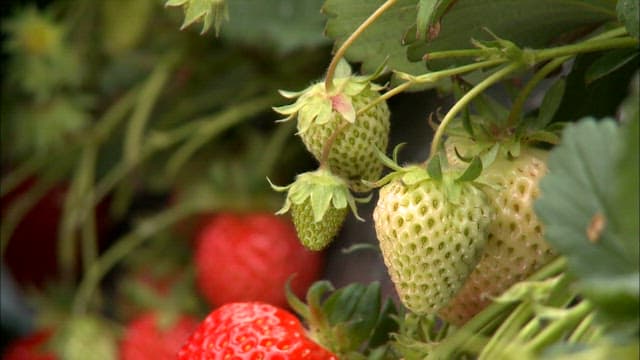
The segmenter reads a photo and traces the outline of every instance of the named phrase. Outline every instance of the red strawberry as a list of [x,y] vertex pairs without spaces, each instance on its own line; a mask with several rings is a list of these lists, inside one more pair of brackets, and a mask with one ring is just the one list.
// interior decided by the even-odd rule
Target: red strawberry
[[141,360],[154,359],[161,360],[165,359],[170,360],[175,359],[176,354],[189,336],[198,326],[198,320],[186,315],[182,315],[176,318],[172,317],[163,318],[162,315],[153,312],[149,312],[139,316],[127,325],[120,346],[120,360]]
[[[64,203],[68,188],[67,183],[60,183],[53,186],[25,215],[17,225],[7,246],[5,256],[6,263],[16,281],[22,285],[34,285],[40,287],[50,280],[55,279],[58,273],[58,244],[58,224],[62,215]],[[1,198],[2,217],[4,218],[14,204],[36,184],[37,179],[29,179]],[[108,201],[102,201],[96,211],[99,237],[103,246],[109,221],[106,215],[108,208]]]
[[297,274],[291,283],[294,294],[303,295],[311,284],[320,277],[323,265],[323,254],[306,250],[300,243],[293,225],[290,221],[269,213],[251,213],[243,214],[223,213],[212,217],[197,235],[195,256],[197,283],[199,289],[210,304],[215,307],[229,302],[248,301],[261,301],[282,307],[287,306],[284,288],[287,281],[293,274]]
[[52,337],[52,331],[45,329],[35,332],[25,337],[16,340],[9,345],[3,355],[2,360],[56,360],[57,358],[53,353],[41,348]]
[[227,304],[210,313],[197,330],[190,337],[177,355],[179,360],[206,359],[214,360],[219,359],[273,359],[336,360],[336,356],[308,338],[300,321],[292,314],[284,310],[265,303],[254,302]]

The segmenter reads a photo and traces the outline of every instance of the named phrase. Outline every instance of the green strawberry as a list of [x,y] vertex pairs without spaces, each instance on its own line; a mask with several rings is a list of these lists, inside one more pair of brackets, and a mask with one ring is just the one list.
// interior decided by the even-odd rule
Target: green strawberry
[[[480,180],[489,185],[485,191],[496,216],[488,228],[488,238],[482,258],[464,286],[449,305],[440,310],[440,316],[452,323],[459,325],[463,324],[489,304],[493,298],[501,294],[513,284],[526,278],[554,258],[554,253],[544,239],[542,226],[531,206],[538,195],[538,182],[546,172],[546,151],[510,144],[502,144],[494,162],[483,173]],[[471,149],[479,150],[483,145],[462,138],[449,138],[446,145],[450,163],[461,162],[455,158],[451,149],[455,146],[459,153],[466,153]],[[519,154],[515,158],[511,155],[514,149],[519,149]]]
[[472,183],[455,178],[452,172],[441,173],[441,179],[430,176],[426,169],[416,166],[400,168],[380,181],[389,181],[379,190],[379,199],[373,214],[376,232],[387,268],[401,300],[408,309],[419,314],[434,314],[456,294],[478,262],[487,238],[487,228],[493,215],[485,194]]
[[281,91],[282,95],[288,98],[297,98],[295,103],[275,108],[278,113],[289,116],[284,121],[297,117],[298,133],[309,152],[322,162],[323,151],[329,139],[339,130],[328,153],[327,161],[331,171],[347,180],[353,190],[363,192],[370,189],[360,180],[375,181],[380,177],[383,169],[382,163],[377,156],[375,148],[386,152],[389,133],[389,110],[385,101],[381,101],[360,114],[357,113],[379,98],[382,87],[370,82],[377,74],[370,76],[353,76],[347,63],[343,62],[334,79],[334,88],[328,92],[323,81],[317,83],[300,92],[295,93]]
[[296,230],[302,244],[310,250],[320,250],[326,247],[338,233],[347,215],[349,206],[359,220],[363,220],[358,217],[355,202],[365,200],[353,198],[347,185],[343,179],[334,175],[329,171],[321,168],[315,171],[301,174],[297,176],[295,182],[285,187],[279,187],[272,184],[273,188],[279,191],[289,191],[284,205],[276,214],[283,214],[290,210]]

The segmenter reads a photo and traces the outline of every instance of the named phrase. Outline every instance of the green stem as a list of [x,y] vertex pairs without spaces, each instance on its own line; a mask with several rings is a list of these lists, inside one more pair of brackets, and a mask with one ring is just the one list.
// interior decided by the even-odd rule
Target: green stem
[[[538,83],[548,76],[552,72],[572,57],[572,55],[568,55],[553,59],[542,67],[527,83],[518,95],[513,104],[507,123],[509,127],[515,126],[517,120],[520,116],[525,103],[527,99]],[[604,40],[620,36],[626,34],[626,29],[622,27],[605,32],[585,41],[584,43],[588,43],[592,41]]]
[[415,84],[423,84],[434,83],[450,76],[458,75],[502,64],[505,60],[498,59],[496,60],[489,60],[440,71],[432,72],[418,76],[413,76],[406,74],[399,75],[401,78],[404,77],[406,81],[383,94],[375,100],[358,110],[357,115],[360,115],[367,111],[379,103],[388,99],[398,94],[403,92]]
[[159,98],[161,91],[169,77],[171,70],[178,59],[177,55],[172,53],[160,62],[153,71],[144,85],[138,97],[138,103],[134,110],[128,125],[124,140],[124,158],[130,162],[134,162],[141,152],[141,147],[144,141],[144,131],[151,114],[151,111]]
[[461,66],[455,68],[443,70],[432,72],[417,76],[413,77],[412,79],[414,82],[419,84],[434,83],[444,78],[462,74],[482,69],[499,65],[508,61],[505,59],[491,59],[493,60],[488,60],[470,64]]
[[328,161],[330,154],[331,149],[337,138],[342,132],[346,128],[351,124],[347,121],[343,121],[340,125],[338,125],[330,137],[328,138],[323,147],[320,159],[320,168],[329,169]]
[[518,63],[512,63],[497,71],[479,83],[456,102],[452,108],[448,112],[443,119],[435,133],[431,146],[430,159],[437,154],[441,141],[447,126],[463,108],[469,104],[471,100],[480,94],[489,87],[502,79],[506,76],[520,68],[522,65]]
[[46,161],[50,157],[39,155],[35,155],[21,164],[15,169],[5,176],[0,183],[0,196],[4,196],[12,191],[29,177],[33,175]]
[[170,177],[174,177],[180,169],[189,159],[195,152],[225,130],[269,108],[277,98],[270,94],[231,106],[222,112],[206,119],[195,134],[172,155],[167,162],[166,172]]
[[88,141],[101,143],[106,141],[116,127],[125,119],[127,114],[137,101],[140,95],[140,86],[136,86],[128,91],[123,95],[113,104],[112,104],[96,123],[91,131],[90,135],[85,139]]
[[569,343],[576,343],[584,340],[585,337],[592,328],[593,323],[596,315],[594,311],[592,313],[585,317],[576,328],[571,335],[568,340]]
[[[516,304],[503,302],[493,302],[482,311],[475,316],[462,327],[453,332],[451,336],[444,339],[440,345],[435,350],[435,354],[434,358],[441,358],[445,359],[450,358],[450,354],[460,348],[468,339],[471,335],[481,333],[486,330],[491,330],[495,326],[499,325],[502,321],[512,309],[516,308]],[[531,276],[528,280],[532,281],[548,279],[550,277],[555,276],[564,271],[566,264],[566,258],[559,257],[548,264]]]
[[638,46],[638,39],[630,37],[624,37],[622,38],[587,40],[581,43],[562,46],[554,48],[538,50],[534,50],[534,62],[541,62],[552,59],[567,56],[573,56],[578,54],[613,49],[619,48],[636,47]]
[[81,159],[77,162],[75,171],[64,202],[62,216],[58,233],[58,256],[63,282],[69,282],[74,278],[74,274],[76,254],[76,240],[77,230],[82,220],[82,216],[84,212],[84,197],[95,169],[95,160],[97,149],[96,145],[91,143],[86,143],[82,150]]
[[189,203],[184,203],[177,207],[171,208],[141,222],[134,230],[117,240],[117,243],[110,248],[99,258],[93,263],[85,273],[78,287],[73,304],[73,312],[76,314],[81,314],[86,312],[90,304],[91,300],[103,277],[120,261],[142,244],[146,240],[180,220],[185,218],[206,208],[203,204]]
[[404,91],[409,88],[413,85],[413,81],[408,81],[401,84],[386,92],[362,108],[356,113],[356,117],[361,115],[381,102],[386,100]]
[[565,56],[563,57],[557,58],[544,65],[539,71],[535,73],[520,92],[515,100],[513,104],[507,120],[507,127],[514,127],[520,117],[526,101],[531,93],[538,84],[541,81],[545,78],[552,72],[572,57],[568,56]]
[[337,66],[341,58],[343,57],[347,50],[363,32],[387,10],[395,4],[398,0],[387,0],[373,13],[349,36],[335,53],[328,68],[325,80],[325,88],[328,93],[332,91],[334,87],[333,80]]
[[56,178],[41,178],[39,181],[18,198],[12,202],[7,212],[3,217],[0,224],[0,249],[2,257],[16,228],[20,223],[23,218],[48,191],[49,191],[56,181]]
[[588,314],[593,310],[593,306],[586,300],[572,308],[562,319],[557,320],[551,324],[541,332],[525,347],[524,352],[527,353],[536,353],[545,347],[556,341],[582,320]]
[[437,51],[438,52],[428,53],[423,56],[423,60],[428,61],[440,59],[458,58],[465,57],[480,57],[486,54],[486,49],[461,49],[459,50]]
[[480,335],[484,330],[492,329],[500,324],[510,311],[517,306],[513,303],[501,303],[495,302],[474,317],[462,327],[453,332],[452,335],[446,338],[434,349],[433,356],[434,359],[450,359],[454,353],[466,348],[466,343],[475,336]]
[[81,226],[82,264],[84,269],[88,269],[97,257],[98,250],[95,213],[95,209],[93,199],[97,151],[98,149],[96,144],[89,144],[85,147],[82,161],[85,170],[82,187],[80,206],[81,212],[79,216]]
[[533,314],[533,310],[531,304],[527,302],[523,302],[517,307],[499,328],[493,335],[479,356],[478,360],[487,360],[495,358],[499,353],[500,347],[504,345],[512,340],[525,323],[529,321]]
[[264,181],[264,177],[271,175],[271,174],[276,166],[278,160],[282,154],[285,146],[291,135],[294,131],[296,127],[295,122],[288,122],[276,128],[264,149],[262,158],[258,166],[256,173],[260,176],[262,181]]

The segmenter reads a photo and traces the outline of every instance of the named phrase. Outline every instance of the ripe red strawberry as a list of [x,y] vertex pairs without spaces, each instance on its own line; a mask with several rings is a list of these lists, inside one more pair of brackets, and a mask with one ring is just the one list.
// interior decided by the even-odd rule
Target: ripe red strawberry
[[222,213],[212,217],[197,235],[195,257],[197,285],[204,296],[212,306],[219,306],[225,303],[243,301],[262,301],[286,308],[285,285],[291,275],[296,274],[291,285],[297,295],[303,295],[310,285],[319,278],[323,265],[323,254],[305,249],[300,243],[293,224],[288,220],[269,213],[250,213],[244,214]]
[[[54,279],[58,273],[57,245],[58,235],[58,226],[68,188],[66,183],[60,183],[53,186],[24,216],[15,229],[7,246],[4,259],[14,279],[21,285],[42,287],[47,282]],[[37,179],[33,178],[23,182],[1,199],[2,218],[4,218],[18,199],[34,187]],[[108,202],[102,202],[97,209],[97,217],[99,239],[104,242],[109,220],[107,216]]]
[[[482,258],[464,286],[448,306],[441,310],[440,315],[449,322],[460,325],[464,323],[490,303],[493,297],[500,295],[512,285],[528,277],[541,267],[553,259],[554,253],[544,238],[542,225],[539,221],[532,207],[534,201],[538,195],[538,182],[546,172],[546,152],[523,146],[517,158],[512,158],[500,153],[497,159],[485,170],[480,180],[491,185],[485,189],[491,205],[495,212],[495,217],[488,228],[488,237]],[[461,148],[463,152],[467,149],[463,144]]]
[[296,103],[273,109],[279,113],[288,116],[287,120],[297,117],[298,133],[309,152],[321,162],[325,145],[338,128],[343,128],[335,138],[328,156],[328,164],[332,172],[344,178],[355,191],[369,191],[368,187],[361,180],[376,181],[382,173],[383,165],[376,153],[376,148],[384,152],[387,148],[390,125],[389,121],[390,113],[386,102],[382,101],[357,116],[357,113],[379,98],[382,87],[370,82],[377,75],[367,76],[351,76],[349,65],[344,62],[334,80],[335,87],[327,92],[324,82],[317,83],[298,93],[280,92],[287,98],[297,98]]
[[177,355],[179,360],[209,359],[213,360],[234,359],[262,359],[266,360],[285,359],[334,360],[338,357],[306,337],[306,331],[298,319],[292,314],[284,310],[265,303],[255,302],[244,302],[227,304],[215,310],[202,322],[200,326],[190,337]]
[[199,321],[192,317],[185,315],[163,317],[163,314],[149,312],[140,315],[127,325],[119,346],[120,360],[146,360],[151,359],[164,360],[162,359],[170,360],[175,359],[177,353],[190,335],[197,328]]
[[2,357],[3,360],[56,360],[57,356],[50,351],[43,349],[43,345],[52,337],[52,331],[45,329],[34,332],[27,336],[18,339],[9,344]]

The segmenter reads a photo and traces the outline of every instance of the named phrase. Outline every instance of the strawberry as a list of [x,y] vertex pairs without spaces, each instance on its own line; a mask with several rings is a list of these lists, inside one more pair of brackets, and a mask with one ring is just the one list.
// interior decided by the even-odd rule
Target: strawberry
[[[518,158],[500,152],[497,158],[483,173],[481,181],[490,185],[485,189],[491,205],[495,212],[495,217],[488,228],[488,238],[482,258],[462,289],[448,306],[440,310],[441,317],[454,324],[463,324],[489,304],[493,298],[501,294],[512,285],[526,278],[551,260],[554,256],[552,249],[545,241],[542,226],[533,210],[532,205],[539,192],[537,184],[547,171],[546,164],[547,152],[522,146]],[[473,144],[467,140],[454,139],[448,142],[449,149],[455,144],[465,153]]]
[[[55,279],[59,272],[57,239],[58,233],[58,224],[61,218],[64,202],[68,192],[68,183],[61,182],[54,185],[33,205],[17,225],[7,245],[6,252],[4,259],[13,277],[20,284],[25,287],[32,286],[43,288],[46,283]],[[39,181],[37,178],[30,178],[20,184],[10,192],[1,198],[1,211],[4,218],[21,197],[27,195]],[[110,220],[107,215],[108,201],[102,201],[96,209],[97,229],[101,247],[107,245],[106,237]]]
[[297,125],[298,133],[309,152],[322,162],[324,148],[329,139],[339,130],[328,154],[328,164],[331,171],[347,180],[352,189],[362,192],[370,189],[360,180],[376,181],[382,173],[383,165],[377,156],[375,148],[386,152],[390,126],[389,122],[390,114],[386,102],[382,101],[358,115],[358,112],[380,97],[379,91],[383,88],[370,81],[376,74],[369,76],[353,76],[347,63],[343,62],[334,80],[335,87],[328,92],[323,82],[317,83],[300,92],[280,92],[286,98],[297,98],[295,103],[275,108],[278,113],[289,116],[284,121],[297,117]]
[[181,315],[177,317],[167,317],[164,319],[162,315],[154,312],[148,312],[140,315],[126,326],[122,339],[119,346],[120,360],[174,359],[183,344],[189,336],[197,327],[199,322],[195,318],[185,315]]
[[297,294],[303,294],[312,282],[318,278],[322,270],[323,262],[323,254],[306,250],[300,243],[293,224],[289,221],[269,213],[250,213],[244,214],[222,213],[212,217],[197,235],[195,257],[197,285],[207,301],[214,307],[230,302],[245,301],[262,301],[283,307],[287,304],[284,290],[287,279],[296,273],[291,285]]
[[52,335],[52,331],[48,329],[43,329],[26,336],[18,339],[9,344],[2,357],[3,360],[56,360],[58,357],[51,351],[44,349],[44,345],[48,342]]
[[227,304],[211,312],[190,337],[179,352],[178,359],[182,360],[201,359],[283,359],[336,360],[336,356],[311,340],[305,335],[306,331],[298,319],[292,314],[280,308],[262,302],[241,302]]
[[355,203],[356,199],[352,196],[346,183],[340,178],[334,175],[329,171],[322,169],[297,175],[295,182],[285,187],[271,186],[278,191],[289,191],[284,205],[276,214],[283,214],[290,210],[297,233],[303,245],[310,250],[320,250],[326,247],[337,234],[341,227],[347,215],[349,206],[358,219],[362,220],[357,214]]
[[418,166],[402,168],[395,165],[396,170],[380,181],[386,184],[380,188],[378,201],[373,214],[376,233],[387,268],[401,300],[408,309],[419,314],[434,314],[450,300],[461,287],[478,262],[487,238],[487,230],[492,214],[485,195],[472,183],[455,177],[453,172],[440,173],[440,176],[431,176],[427,170]]

